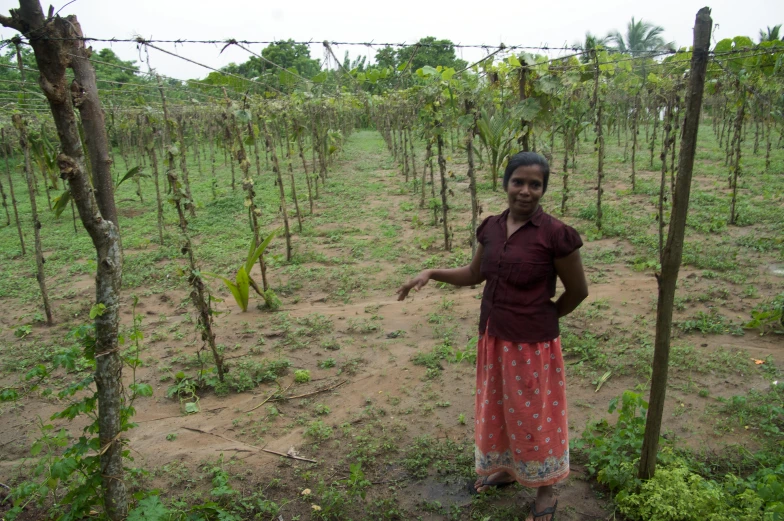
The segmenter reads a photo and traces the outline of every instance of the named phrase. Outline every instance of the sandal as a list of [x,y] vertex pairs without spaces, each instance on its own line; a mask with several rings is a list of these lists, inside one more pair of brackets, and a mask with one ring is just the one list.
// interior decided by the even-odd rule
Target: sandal
[[[496,489],[500,489],[511,485],[517,482],[515,480],[508,481],[490,482],[489,480],[490,476],[483,476],[479,487],[495,487]],[[479,493],[476,489],[477,487],[475,482],[469,480],[468,485],[469,492],[473,495],[484,493],[485,491]]]
[[530,506],[530,512],[533,517],[533,521],[536,521],[537,518],[542,517],[549,515],[551,516],[551,521],[555,521],[555,514],[558,503],[556,499],[554,506],[545,508],[542,512],[536,512],[536,504],[534,500]]

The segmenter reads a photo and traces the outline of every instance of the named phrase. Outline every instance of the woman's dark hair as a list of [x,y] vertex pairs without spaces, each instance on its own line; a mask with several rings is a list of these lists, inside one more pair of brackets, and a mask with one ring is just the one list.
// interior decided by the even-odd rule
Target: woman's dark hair
[[542,156],[534,152],[524,151],[511,156],[505,170],[503,180],[503,188],[506,189],[513,173],[517,168],[527,166],[538,166],[543,174],[543,194],[547,190],[550,172],[549,165],[546,159]]

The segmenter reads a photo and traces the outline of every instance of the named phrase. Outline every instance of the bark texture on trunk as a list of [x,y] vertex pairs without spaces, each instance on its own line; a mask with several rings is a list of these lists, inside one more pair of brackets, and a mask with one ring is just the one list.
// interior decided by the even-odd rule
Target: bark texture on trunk
[[[82,222],[91,237],[97,256],[96,303],[105,306],[104,312],[95,318],[96,356],[95,378],[99,411],[100,466],[104,503],[107,517],[112,521],[125,519],[128,507],[123,465],[121,432],[122,386],[122,361],[119,355],[118,334],[122,260],[119,231],[113,193],[113,181],[110,170],[111,163],[103,114],[97,94],[94,71],[89,61],[91,50],[85,47],[80,26],[75,16],[45,18],[39,0],[20,0],[20,9],[11,11],[11,17],[0,16],[0,24],[13,28],[28,37],[33,48],[40,73],[39,84],[48,100],[61,144],[61,152],[57,158],[61,178],[67,181]],[[79,109],[94,179],[92,187],[87,177],[88,167],[73,108]],[[74,81],[67,85],[66,68],[73,69]]]
[[[26,249],[21,224],[19,217],[17,204],[15,196],[8,155],[10,154],[10,147],[7,146],[4,129],[0,129],[1,137],[1,141],[4,148],[5,156],[5,163],[7,176],[9,187],[9,192],[14,212],[15,220],[19,237],[22,255],[26,255]],[[770,140],[768,140],[768,155],[769,157],[770,145]]]
[[638,476],[642,479],[649,479],[655,475],[656,461],[667,383],[673,307],[677,279],[682,258],[683,246],[697,138],[709,51],[712,22],[707,6],[697,13],[694,29],[694,43],[691,61],[682,137],[681,141],[675,192],[672,198],[672,209],[666,245],[663,252],[661,274],[657,277],[658,289],[657,320],[650,397]]
[[24,160],[24,173],[28,188],[34,232],[34,243],[36,266],[36,278],[38,282],[41,293],[47,324],[52,326],[53,322],[52,312],[46,284],[43,252],[40,234],[40,230],[42,226],[38,216],[35,185],[33,179],[33,172],[31,162],[30,146],[25,122],[20,115],[16,114],[11,118],[19,134],[19,138],[20,146],[23,152]]

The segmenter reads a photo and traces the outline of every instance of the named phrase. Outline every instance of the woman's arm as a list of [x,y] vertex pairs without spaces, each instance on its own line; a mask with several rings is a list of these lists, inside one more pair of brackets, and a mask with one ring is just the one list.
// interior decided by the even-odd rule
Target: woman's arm
[[554,261],[556,272],[564,286],[565,290],[556,302],[557,309],[559,318],[569,314],[588,296],[588,292],[587,283],[582,264],[579,249],[568,255]]
[[482,244],[478,244],[476,253],[470,264],[459,268],[449,269],[439,269],[425,270],[420,273],[413,279],[404,284],[397,290],[398,298],[401,301],[405,299],[411,289],[418,291],[427,284],[430,279],[458,286],[465,286],[476,285],[484,281],[480,271],[483,252],[483,248]]

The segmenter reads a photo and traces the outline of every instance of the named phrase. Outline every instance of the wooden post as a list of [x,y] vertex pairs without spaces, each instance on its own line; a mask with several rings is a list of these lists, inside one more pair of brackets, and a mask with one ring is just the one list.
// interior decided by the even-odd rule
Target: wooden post
[[[11,149],[6,140],[4,129],[0,129],[0,143],[2,144],[4,153],[6,170],[9,186],[9,191],[14,212],[17,229],[20,241],[21,251],[22,255],[26,255],[26,251],[21,224],[19,217],[17,204],[15,196],[9,161],[9,156],[11,152]],[[768,166],[769,164],[770,139],[768,139]]]
[[52,313],[46,283],[44,267],[44,260],[41,239],[40,235],[41,223],[39,219],[36,201],[36,191],[33,179],[33,172],[30,155],[30,145],[27,130],[27,123],[18,113],[12,116],[13,125],[18,129],[20,146],[23,152],[24,158],[24,173],[28,188],[34,232],[34,244],[36,264],[36,276],[41,293],[44,308],[46,316],[47,325],[53,325],[53,320]]
[[472,211],[471,220],[471,235],[472,257],[476,254],[477,246],[476,233],[479,209],[476,186],[476,176],[473,153],[473,142],[476,131],[476,114],[473,103],[469,100],[465,100],[465,114],[472,117],[472,123],[467,130],[465,140],[467,154],[468,170],[467,175],[469,179],[469,190],[471,198],[471,207]]
[[[14,29],[27,36],[34,51],[40,74],[38,82],[49,103],[61,143],[61,152],[57,158],[61,178],[67,181],[82,222],[90,236],[96,251],[96,304],[104,305],[104,311],[95,318],[95,368],[94,377],[97,389],[100,474],[106,517],[112,521],[125,520],[128,507],[123,465],[122,414],[123,405],[122,384],[122,363],[118,345],[120,295],[122,268],[120,236],[114,199],[107,137],[103,113],[98,96],[94,70],[88,59],[92,51],[85,46],[80,24],[74,15],[63,17],[50,15],[45,19],[39,0],[20,0],[20,8],[11,11],[10,17],[0,16],[0,24]],[[93,176],[92,187],[87,177],[88,167],[73,108],[79,110]],[[69,86],[66,74],[66,68],[72,68],[74,76]]]
[[682,258],[684,237],[699,123],[709,51],[712,22],[709,8],[704,7],[697,13],[694,31],[694,42],[681,143],[675,192],[672,199],[672,211],[666,246],[663,253],[661,274],[657,276],[658,294],[656,332],[649,404],[639,470],[639,479],[648,479],[654,476],[656,468],[656,459],[666,392],[673,307],[677,279]]
[[451,245],[448,221],[448,208],[446,170],[446,161],[443,152],[444,145],[443,134],[443,128],[440,118],[437,124],[437,145],[438,163],[441,181],[441,186],[442,216],[445,245],[445,251],[451,251]]

